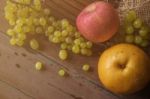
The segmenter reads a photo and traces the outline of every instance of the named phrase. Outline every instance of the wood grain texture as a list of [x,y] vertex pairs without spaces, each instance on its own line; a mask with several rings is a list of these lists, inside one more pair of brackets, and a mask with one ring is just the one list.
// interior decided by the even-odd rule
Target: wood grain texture
[[[0,0],[0,23],[1,21],[0,28],[0,66],[0,89],[4,90],[0,90],[0,99],[11,99],[11,96],[16,97],[14,99],[120,99],[118,98],[125,99],[148,99],[150,98],[149,94],[150,90],[149,86],[148,88],[136,94],[128,96],[115,95],[103,88],[98,78],[97,73],[97,61],[100,55],[95,55],[91,57],[85,57],[71,54],[68,61],[62,61],[58,58],[58,54],[59,48],[58,46],[51,43],[44,37],[38,37],[41,42],[42,47],[41,51],[35,51],[31,50],[28,46],[21,48],[17,47],[13,47],[9,45],[9,37],[5,36],[5,32],[9,26],[4,18],[4,13],[3,9],[5,4],[5,0]],[[78,14],[85,6],[94,1],[95,0],[85,0],[87,1],[81,0],[46,0],[46,6],[52,8],[52,13],[58,18],[67,18],[73,23],[75,23],[75,19]],[[34,63],[39,60],[45,63],[45,70],[39,72],[34,69]],[[70,77],[62,78],[58,76],[57,71],[61,68],[65,68],[68,73]],[[89,63],[93,70],[87,74],[81,70],[83,64]],[[104,44],[100,44],[95,51],[95,52],[99,51],[101,54],[105,48]]]

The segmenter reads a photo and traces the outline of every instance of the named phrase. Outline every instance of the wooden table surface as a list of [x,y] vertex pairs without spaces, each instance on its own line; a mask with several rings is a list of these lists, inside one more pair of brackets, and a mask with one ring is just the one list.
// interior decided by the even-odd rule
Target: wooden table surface
[[[61,61],[58,57],[59,46],[49,43],[47,39],[43,37],[38,38],[42,40],[42,47],[41,51],[34,51],[27,47],[22,48],[18,47],[10,46],[9,41],[9,37],[5,33],[8,27],[8,25],[4,17],[4,12],[5,0],[0,0],[0,99],[150,99],[150,87],[148,86],[143,90],[135,94],[130,95],[126,96],[120,95],[116,95],[104,89],[98,78],[97,71],[97,63],[99,55],[95,55],[91,57],[86,57],[74,55],[71,55],[69,60],[65,61]],[[95,0],[85,0],[87,1],[81,0],[47,0],[47,6],[51,8],[53,13],[56,17],[61,18],[65,17],[69,19],[74,23],[75,18],[82,8]],[[45,64],[45,70],[41,71],[36,71],[34,67],[35,62],[39,60]],[[83,63],[88,63],[92,66],[92,71],[88,73],[83,72],[81,68]],[[69,75],[68,77],[59,77],[57,73],[60,68],[65,68]],[[101,53],[105,49],[102,44],[99,48]]]

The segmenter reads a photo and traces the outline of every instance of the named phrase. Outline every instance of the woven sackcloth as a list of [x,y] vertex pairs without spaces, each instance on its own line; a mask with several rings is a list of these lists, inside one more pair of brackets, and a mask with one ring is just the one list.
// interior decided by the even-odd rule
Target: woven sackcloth
[[104,0],[113,4],[114,4],[117,9],[118,9],[121,19],[123,19],[123,18],[125,14],[128,10],[133,9],[136,11],[138,16],[142,19],[150,26],[150,0]]

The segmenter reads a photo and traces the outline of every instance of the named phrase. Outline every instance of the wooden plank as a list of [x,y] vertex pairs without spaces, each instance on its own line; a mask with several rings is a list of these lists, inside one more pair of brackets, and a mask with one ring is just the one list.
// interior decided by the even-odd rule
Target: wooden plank
[[[1,56],[0,64],[4,64],[0,66],[0,79],[19,89],[33,98],[38,99],[48,99],[53,96],[53,99],[59,99],[63,96],[63,99],[74,99],[79,96],[79,99],[89,99],[93,98],[95,99],[99,99],[100,97],[104,99],[108,99],[112,98],[116,99],[117,97],[111,94],[105,90],[96,86],[88,81],[82,76],[80,76],[76,70],[69,70],[71,69],[65,67],[68,73],[69,73],[69,77],[67,78],[62,78],[58,76],[57,71],[63,66],[52,61],[48,58],[46,58],[41,55],[37,53],[35,53],[29,50],[25,50],[24,48],[13,47],[8,44],[8,40],[9,38],[4,35],[0,33],[0,40],[1,44],[0,45],[0,50]],[[45,65],[46,70],[39,72],[34,69],[34,63],[38,60],[42,61]]]
[[0,98],[3,99],[12,99],[12,97],[15,97],[15,99],[31,99],[33,98],[29,96],[22,92],[18,89],[14,87],[13,87],[5,82],[4,81],[0,81],[0,91],[1,89],[0,94]]

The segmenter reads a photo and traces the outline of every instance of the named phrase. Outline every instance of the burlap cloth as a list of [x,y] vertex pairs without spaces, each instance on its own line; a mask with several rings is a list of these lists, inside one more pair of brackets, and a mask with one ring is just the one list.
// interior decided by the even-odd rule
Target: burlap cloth
[[124,13],[128,10],[133,9],[137,12],[138,16],[142,19],[150,26],[150,0],[104,0],[113,4],[114,4],[117,9],[118,9],[121,19],[121,21],[126,13]]

